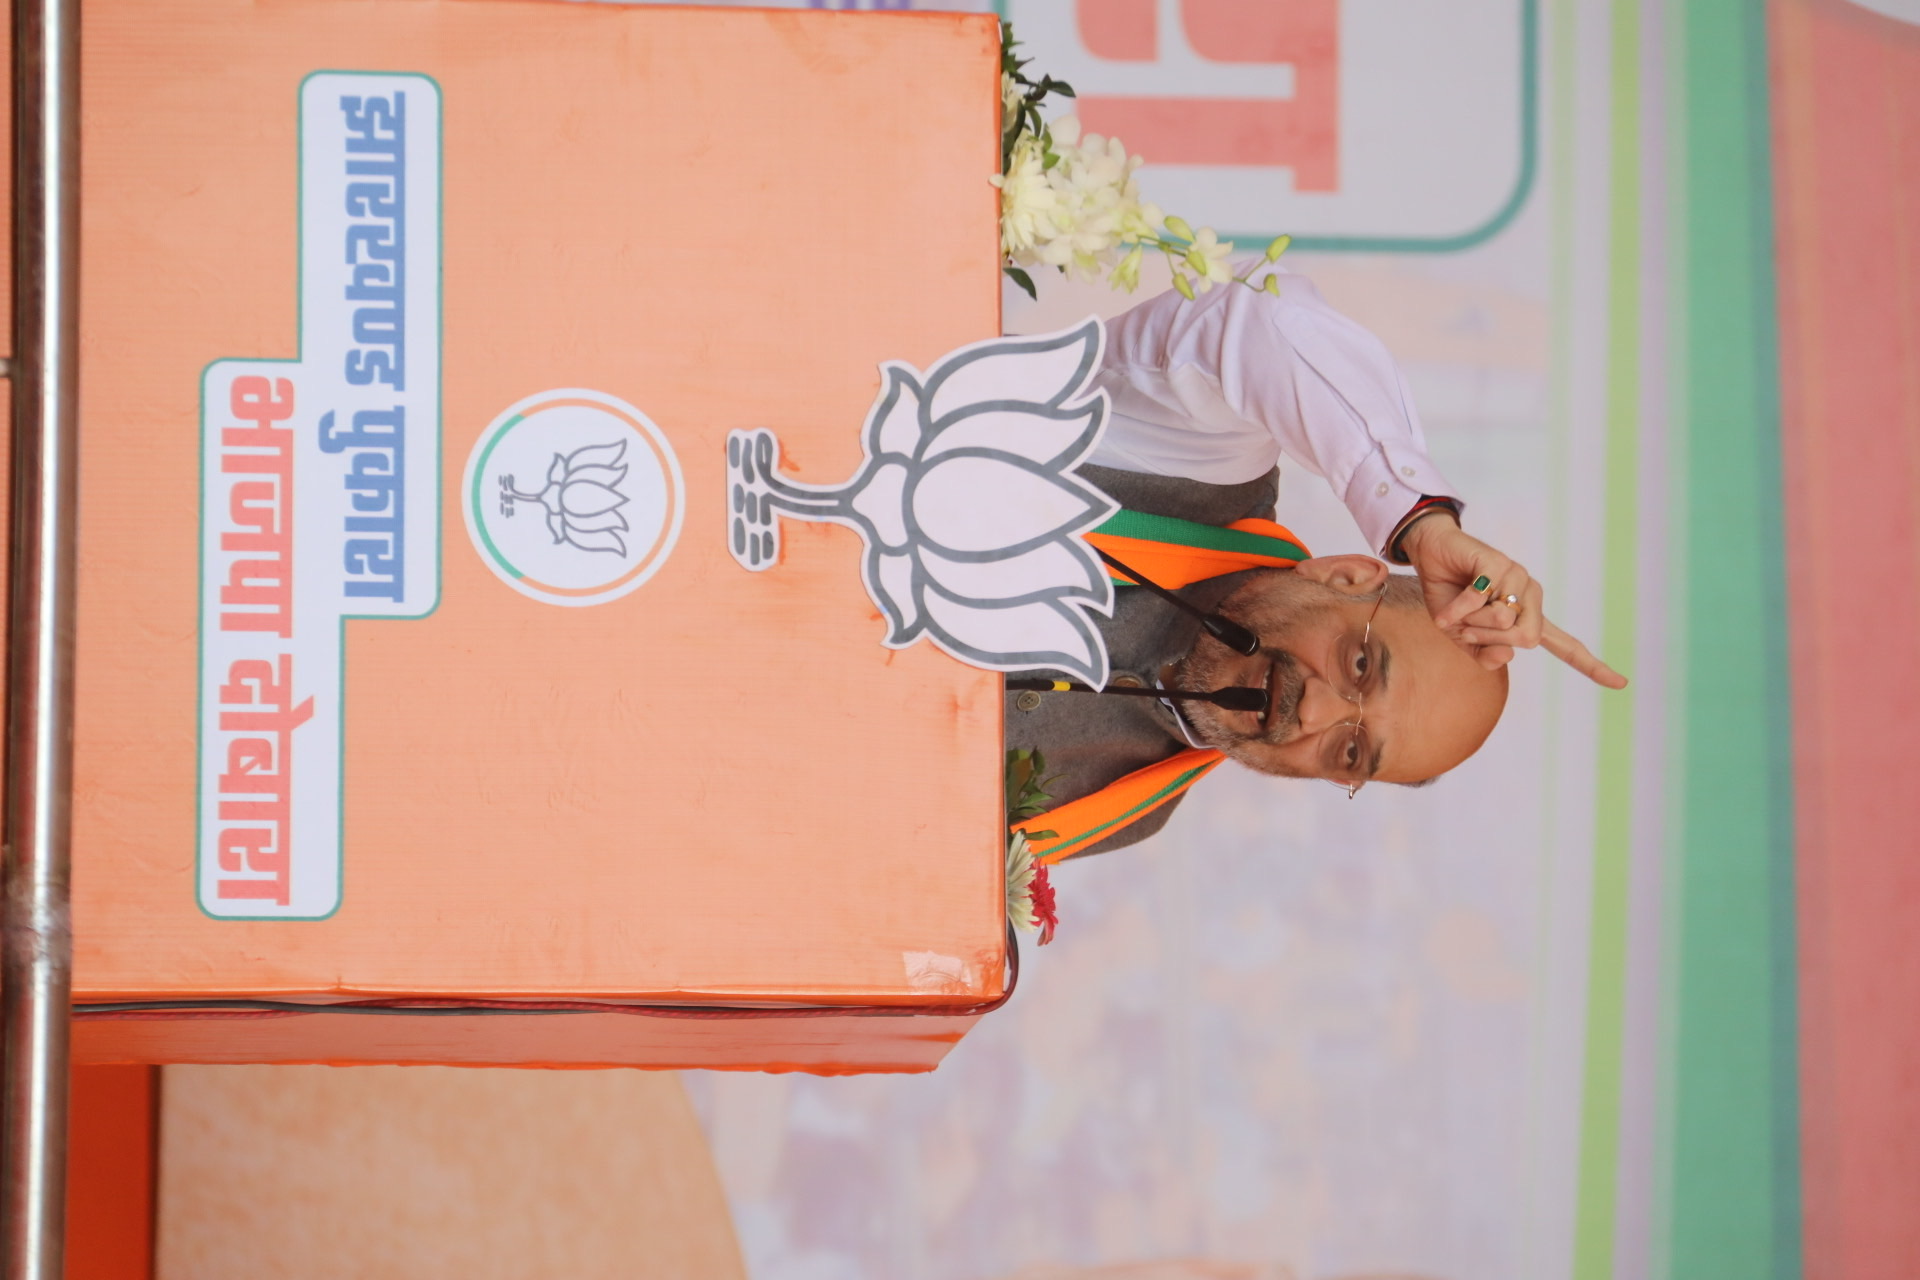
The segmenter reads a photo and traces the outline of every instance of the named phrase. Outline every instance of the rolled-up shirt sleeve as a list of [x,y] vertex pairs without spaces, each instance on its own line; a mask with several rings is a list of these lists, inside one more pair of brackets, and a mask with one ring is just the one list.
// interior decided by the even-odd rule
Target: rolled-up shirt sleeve
[[1191,302],[1172,292],[1150,299],[1110,322],[1099,383],[1113,401],[1107,432],[1091,462],[1223,484],[1244,482],[1265,473],[1284,455],[1328,481],[1347,506],[1370,545],[1382,550],[1400,520],[1424,496],[1459,498],[1425,450],[1424,434],[1404,377],[1384,345],[1372,333],[1327,305],[1305,277],[1286,273],[1279,298],[1237,285],[1223,286]]

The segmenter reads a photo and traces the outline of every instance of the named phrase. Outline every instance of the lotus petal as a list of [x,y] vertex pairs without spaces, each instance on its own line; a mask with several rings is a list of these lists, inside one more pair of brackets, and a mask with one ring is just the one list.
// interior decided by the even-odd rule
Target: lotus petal
[[584,550],[610,552],[623,556],[627,553],[625,544],[619,533],[613,530],[583,530],[576,532],[570,532],[566,540],[572,545]]
[[1075,463],[1095,446],[1105,421],[1107,404],[1104,395],[1066,410],[1038,408],[1020,409],[984,407],[949,417],[928,440],[922,457],[928,460],[960,449],[989,450],[1017,455],[1045,467],[1058,468]]
[[899,647],[917,638],[924,626],[914,589],[915,576],[913,558],[908,554],[889,555],[876,550],[868,558],[865,576],[868,593],[887,616],[891,631],[882,643],[890,647]]
[[956,561],[924,548],[919,555],[922,571],[943,593],[964,601],[1006,603],[1049,598],[1082,599],[1105,614],[1112,609],[1113,583],[1096,557],[1078,538],[1064,537],[1046,542],[1028,552],[1008,558],[984,561]]
[[922,595],[929,631],[938,643],[955,656],[971,664],[999,670],[1062,670],[1096,685],[1104,685],[1109,668],[1103,641],[1077,607],[1061,601],[1042,601],[998,607],[983,607],[956,600],[929,586]]
[[921,388],[911,367],[897,362],[888,362],[882,366],[884,380],[881,392],[869,412],[864,438],[870,455],[897,454],[914,455],[919,447],[922,433],[921,416]]
[[970,345],[942,359],[927,376],[925,391],[929,420],[936,422],[977,404],[1019,402],[1058,408],[1082,390],[1097,366],[1105,335],[1098,319],[1089,319],[1072,329],[1040,337],[998,338]]
[[861,479],[850,501],[852,509],[867,520],[875,536],[886,549],[894,551],[904,549],[908,540],[904,510],[905,492],[909,471],[902,463],[886,463],[872,469]]
[[627,443],[624,439],[608,445],[584,446],[567,455],[568,468],[575,471],[584,466],[616,467],[622,462]]
[[918,477],[908,496],[910,515],[924,536],[945,553],[988,557],[1019,554],[1048,539],[1077,532],[1098,522],[1113,510],[1112,504],[1088,487],[1068,477],[1036,469],[1029,464],[993,455],[960,453],[945,455]]
[[566,527],[571,531],[628,530],[629,526],[623,513],[616,509],[596,513],[580,515],[568,514],[565,518]]
[[571,517],[595,514],[613,509],[625,504],[629,500],[617,491],[606,486],[587,481],[571,481],[563,486],[560,495],[560,507]]
[[590,466],[576,466],[569,471],[566,478],[567,483],[586,482],[598,484],[611,488],[620,484],[626,477],[628,468],[624,465],[616,467]]

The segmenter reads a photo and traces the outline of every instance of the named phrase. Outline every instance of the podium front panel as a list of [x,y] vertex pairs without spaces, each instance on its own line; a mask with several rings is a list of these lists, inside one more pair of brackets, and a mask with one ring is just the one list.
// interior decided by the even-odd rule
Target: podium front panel
[[[776,572],[747,573],[729,557],[725,442],[732,429],[775,428],[788,475],[827,484],[852,473],[882,359],[919,363],[997,332],[997,30],[991,18],[666,10],[549,3],[117,2],[86,9],[82,218],[82,493],[75,832],[77,1002],[406,996],[970,1008],[1001,993],[1004,968],[999,679],[921,645],[893,652],[859,578],[859,538],[838,526],[791,526]],[[94,1029],[82,1050],[113,1057],[113,1034]],[[139,1054],[163,1053],[165,1036],[146,1024]]]

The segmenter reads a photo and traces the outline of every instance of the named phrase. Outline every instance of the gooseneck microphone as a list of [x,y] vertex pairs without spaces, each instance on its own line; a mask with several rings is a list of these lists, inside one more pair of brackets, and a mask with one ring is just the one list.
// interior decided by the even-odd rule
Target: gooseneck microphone
[[[1264,689],[1236,685],[1210,691],[1197,691],[1139,687],[1109,687],[1101,690],[1079,682],[1038,678],[1006,679],[1005,688],[1010,691],[1069,692],[1161,698],[1170,701],[1207,702],[1226,710],[1262,713],[1268,709],[1269,697]],[[1197,619],[1208,634],[1226,646],[1248,657],[1257,654],[1261,645],[1256,635],[1250,630],[1222,616],[1202,610],[1096,547],[1103,562]]]
[[1172,701],[1194,701],[1211,703],[1227,710],[1261,713],[1267,709],[1268,695],[1263,689],[1241,686],[1228,687],[1210,691],[1195,691],[1138,687],[1111,687],[1101,690],[1079,682],[1038,678],[1010,678],[1004,683],[1008,691],[1021,691],[1093,693],[1161,698]]
[[1202,627],[1216,640],[1244,656],[1255,656],[1261,647],[1258,637],[1250,630],[1216,613],[1204,611],[1174,592],[1160,586],[1096,546],[1095,551],[1104,562],[1175,606],[1199,619]]

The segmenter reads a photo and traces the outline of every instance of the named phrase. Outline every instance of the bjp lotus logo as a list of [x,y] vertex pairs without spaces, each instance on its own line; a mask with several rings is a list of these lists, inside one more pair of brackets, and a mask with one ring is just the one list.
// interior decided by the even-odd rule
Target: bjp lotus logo
[[610,395],[568,388],[528,397],[503,411],[481,436],[470,456],[464,486],[466,523],[477,549],[495,575],[522,594],[548,603],[573,606],[603,603],[635,590],[658,570],[677,541],[685,508],[684,485],[677,460],[663,433],[636,408]]
[[620,490],[628,469],[621,461],[628,446],[624,440],[609,444],[583,447],[568,454],[555,454],[548,470],[546,487],[533,494],[519,492],[512,474],[499,477],[501,514],[511,518],[516,512],[515,502],[537,504],[546,510],[545,522],[555,543],[565,543],[583,551],[626,555],[626,545],[621,535],[630,529],[620,510],[629,500]]
[[771,431],[734,431],[727,445],[729,549],[742,568],[765,572],[780,559],[780,517],[850,525],[864,540],[863,582],[889,624],[883,645],[900,649],[924,637],[963,662],[994,670],[1058,669],[1102,685],[1109,669],[1103,641],[1088,613],[1111,614],[1113,586],[1097,556],[1080,536],[1112,515],[1117,506],[1075,471],[1099,440],[1107,412],[1105,395],[1087,390],[1104,338],[1099,321],[1090,320],[1073,330],[1040,338],[1001,338],[960,349],[923,374],[898,361],[882,365],[883,383],[864,430],[865,462],[845,485],[812,485],[780,474],[778,442]]

